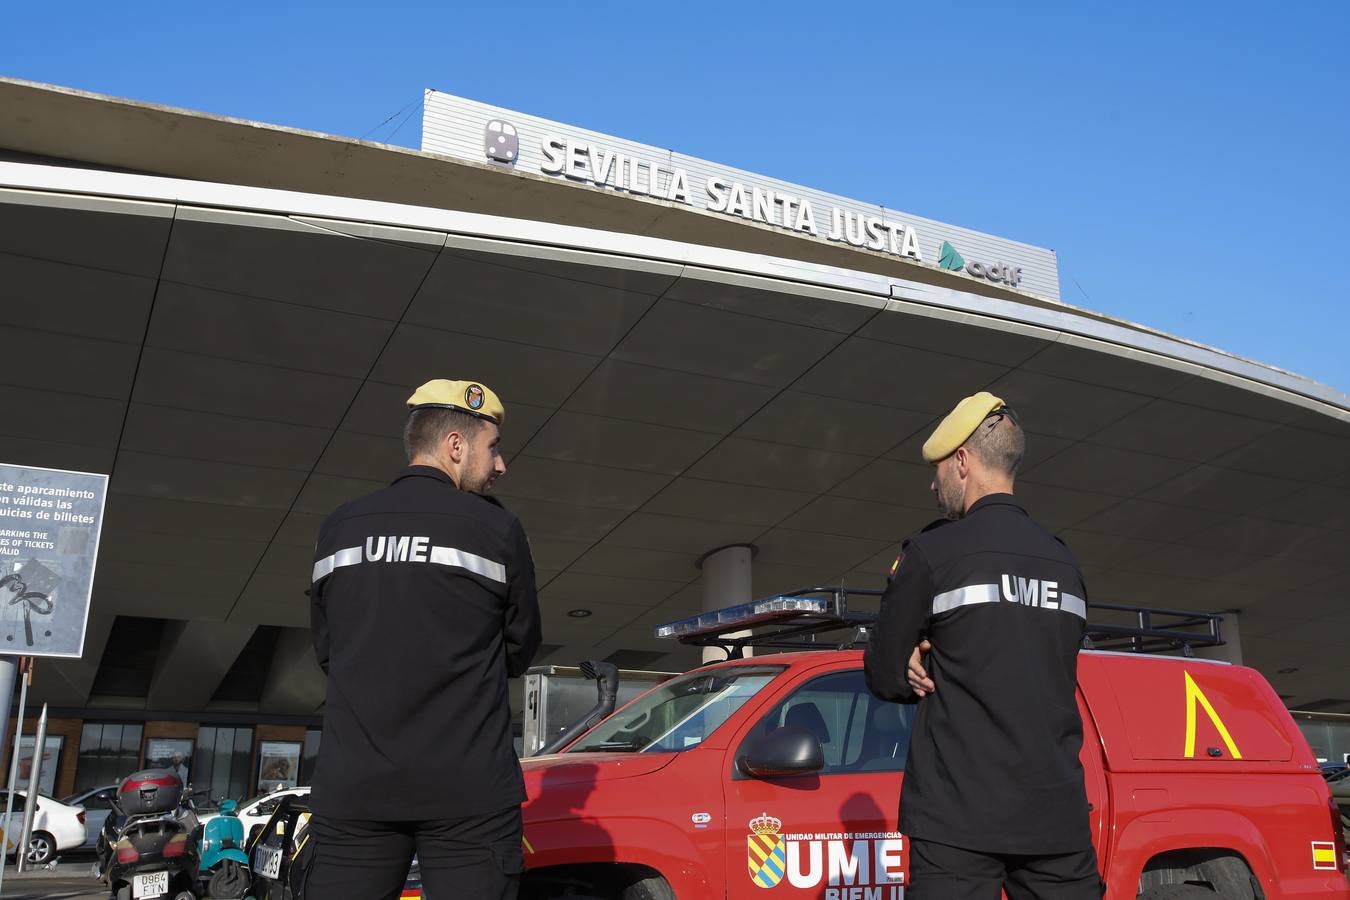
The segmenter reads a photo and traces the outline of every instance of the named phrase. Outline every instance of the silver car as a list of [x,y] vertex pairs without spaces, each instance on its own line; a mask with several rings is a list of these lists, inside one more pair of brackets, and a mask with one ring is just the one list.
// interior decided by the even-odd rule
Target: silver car
[[84,807],[85,813],[86,838],[83,849],[93,849],[107,817],[112,810],[112,802],[116,797],[117,783],[98,787],[64,798],[61,802],[68,805]]

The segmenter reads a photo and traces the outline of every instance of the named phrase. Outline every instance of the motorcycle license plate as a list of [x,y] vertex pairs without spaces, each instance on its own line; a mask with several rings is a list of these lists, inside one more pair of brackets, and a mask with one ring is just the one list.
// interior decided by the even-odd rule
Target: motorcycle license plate
[[257,874],[265,878],[276,880],[280,878],[280,868],[283,855],[282,850],[276,847],[258,846],[254,852],[252,869]]
[[137,874],[133,876],[133,898],[153,898],[162,896],[168,893],[169,887],[169,872],[156,872],[155,873]]

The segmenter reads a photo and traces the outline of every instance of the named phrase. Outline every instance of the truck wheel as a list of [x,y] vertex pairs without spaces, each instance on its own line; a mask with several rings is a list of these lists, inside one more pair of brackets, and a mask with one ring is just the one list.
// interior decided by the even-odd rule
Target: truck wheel
[[1197,885],[1179,884],[1161,886],[1151,889],[1138,896],[1138,900],[1220,900],[1219,895],[1208,889]]
[[653,876],[637,882],[627,887],[622,896],[623,900],[674,900],[674,895],[665,879],[659,876]]

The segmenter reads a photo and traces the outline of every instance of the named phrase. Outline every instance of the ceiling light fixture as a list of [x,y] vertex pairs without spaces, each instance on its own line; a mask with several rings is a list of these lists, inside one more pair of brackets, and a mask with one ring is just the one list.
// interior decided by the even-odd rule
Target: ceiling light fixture
[[574,609],[567,612],[567,616],[574,618],[586,618],[593,614],[590,609],[578,608],[579,609]]
[[1299,671],[1299,667],[1288,667],[1277,670],[1277,674],[1281,675],[1285,675],[1292,674]]

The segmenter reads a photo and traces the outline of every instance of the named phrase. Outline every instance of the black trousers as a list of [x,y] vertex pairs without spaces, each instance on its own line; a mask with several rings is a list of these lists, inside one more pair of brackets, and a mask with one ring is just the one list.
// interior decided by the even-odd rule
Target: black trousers
[[492,900],[515,900],[523,870],[522,823],[519,805],[505,810],[475,817],[415,822],[383,822],[315,817],[312,822],[315,845],[313,865],[302,895],[305,900],[396,900],[401,894],[415,852],[418,858],[425,895],[432,900],[451,900],[458,897]]
[[1060,855],[1040,856],[984,853],[916,839],[910,839],[910,885],[906,892],[906,900],[999,900],[1002,889],[1010,900],[1100,900],[1104,893],[1093,849]]

